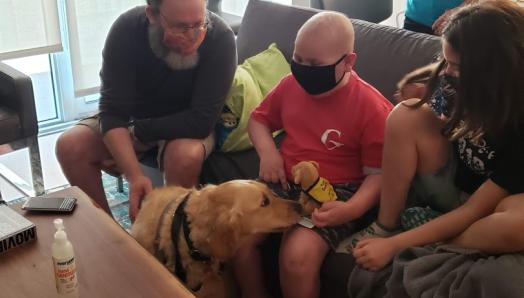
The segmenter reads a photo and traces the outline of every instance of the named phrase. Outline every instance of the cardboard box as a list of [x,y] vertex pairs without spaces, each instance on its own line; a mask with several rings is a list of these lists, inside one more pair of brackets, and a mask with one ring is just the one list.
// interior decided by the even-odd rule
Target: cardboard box
[[0,253],[2,253],[32,241],[36,239],[36,228],[34,224],[1,201],[0,202]]

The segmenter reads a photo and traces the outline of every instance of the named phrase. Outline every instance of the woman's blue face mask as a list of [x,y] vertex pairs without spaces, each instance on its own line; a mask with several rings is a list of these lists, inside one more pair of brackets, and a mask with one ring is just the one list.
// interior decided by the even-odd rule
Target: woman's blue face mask
[[313,66],[300,64],[292,60],[291,63],[291,70],[294,77],[301,86],[308,94],[315,95],[321,94],[331,90],[337,86],[341,82],[345,75],[345,73],[338,81],[336,78],[336,66],[341,62],[342,62],[347,55],[345,53],[338,61],[331,65]]

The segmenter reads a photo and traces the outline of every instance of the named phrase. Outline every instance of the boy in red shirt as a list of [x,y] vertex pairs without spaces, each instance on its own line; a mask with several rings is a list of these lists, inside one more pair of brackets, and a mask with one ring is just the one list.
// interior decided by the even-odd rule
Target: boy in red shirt
[[[331,12],[322,12],[309,19],[298,32],[291,64],[292,74],[284,78],[252,113],[248,129],[250,137],[260,157],[260,178],[266,181],[281,184],[284,189],[288,189],[288,181],[292,181],[291,168],[300,161],[312,160],[319,163],[319,174],[333,184],[340,200],[325,203],[312,214],[313,229],[297,226],[284,234],[280,251],[280,279],[284,297],[318,297],[320,288],[319,271],[324,258],[330,249],[336,249],[340,241],[358,231],[354,221],[360,218],[378,202],[380,190],[380,173],[385,122],[392,105],[375,89],[361,79],[353,70],[356,59],[354,48],[354,31],[350,20],[342,14]],[[262,237],[240,249],[235,262],[235,269],[243,297],[267,297],[263,287],[260,259],[256,246],[261,241]],[[287,133],[278,152],[272,137],[272,132],[282,129]]]

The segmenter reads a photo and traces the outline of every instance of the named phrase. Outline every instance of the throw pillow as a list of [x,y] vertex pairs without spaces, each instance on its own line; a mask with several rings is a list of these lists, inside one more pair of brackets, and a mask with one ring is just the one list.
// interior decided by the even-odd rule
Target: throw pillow
[[228,94],[223,111],[215,129],[216,137],[216,149],[223,152],[231,152],[245,150],[252,147],[247,131],[247,126],[250,114],[255,107],[263,100],[265,95],[285,76],[290,73],[290,67],[282,53],[278,50],[277,46],[273,42],[268,49],[256,55],[245,60],[245,62],[237,67],[232,86]]

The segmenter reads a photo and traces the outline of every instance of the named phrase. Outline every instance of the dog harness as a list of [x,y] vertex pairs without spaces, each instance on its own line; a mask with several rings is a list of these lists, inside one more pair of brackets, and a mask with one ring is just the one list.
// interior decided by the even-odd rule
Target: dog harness
[[[187,282],[187,278],[186,271],[183,267],[181,260],[178,243],[179,245],[179,234],[182,227],[184,236],[184,237],[188,246],[189,253],[192,259],[196,261],[203,262],[210,262],[212,258],[204,254],[194,247],[193,243],[190,237],[190,233],[189,224],[187,219],[187,215],[184,210],[187,202],[192,192],[189,192],[178,206],[174,214],[172,223],[171,230],[172,241],[175,248],[175,265],[174,272],[183,282]],[[201,285],[196,289],[192,289],[196,292]]]
[[315,183],[306,190],[304,190],[305,193],[315,200],[322,203],[325,202],[333,201],[337,200],[337,196],[332,185],[325,179],[319,176]]

